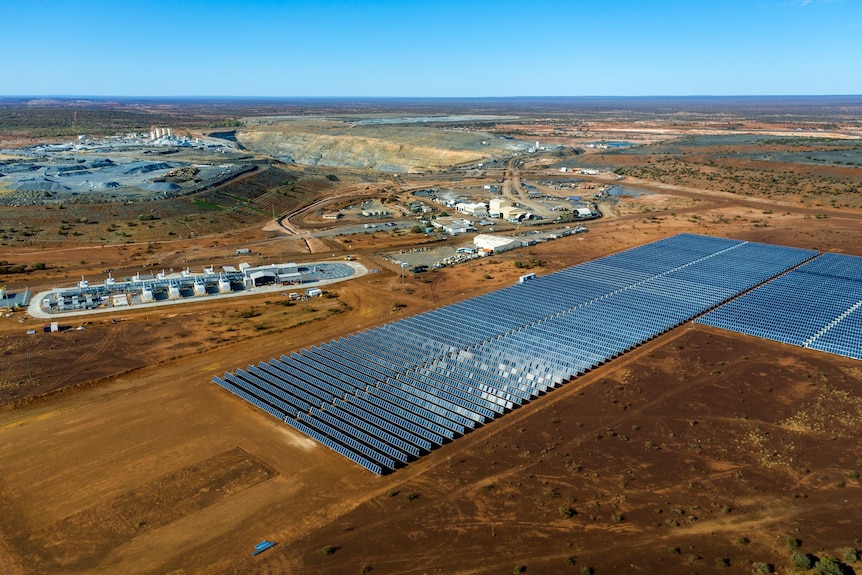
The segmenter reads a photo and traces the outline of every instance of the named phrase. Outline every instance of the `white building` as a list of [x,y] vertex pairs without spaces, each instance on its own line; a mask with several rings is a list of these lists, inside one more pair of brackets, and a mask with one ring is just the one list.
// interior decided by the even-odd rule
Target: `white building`
[[498,236],[486,234],[478,234],[474,239],[474,244],[477,248],[485,253],[499,253],[516,248],[521,247],[521,241],[513,238],[502,236]]
[[511,205],[502,206],[500,210],[500,215],[502,218],[510,221],[515,219],[520,220],[527,216],[527,212],[520,208],[515,207]]
[[511,201],[501,198],[492,198],[489,203],[489,209],[488,209],[490,217],[501,217],[501,212],[503,207],[507,207],[511,206]]
[[253,287],[278,283],[284,284],[291,283],[299,283],[302,279],[302,274],[298,270],[297,264],[293,263],[284,263],[255,267],[246,267],[240,266],[244,275],[243,282],[246,287]]
[[468,203],[462,202],[455,205],[455,209],[467,215],[470,215],[476,217],[486,217],[488,214],[486,204],[480,202],[478,203]]
[[462,219],[450,218],[443,217],[432,221],[432,225],[451,235],[457,235],[477,230],[470,221]]

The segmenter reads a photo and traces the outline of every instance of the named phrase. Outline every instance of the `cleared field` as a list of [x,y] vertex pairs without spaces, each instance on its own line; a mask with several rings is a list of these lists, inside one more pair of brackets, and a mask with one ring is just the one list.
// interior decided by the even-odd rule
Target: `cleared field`
[[181,468],[68,516],[45,528],[37,535],[50,555],[50,560],[66,569],[84,566],[107,556],[113,549],[150,530],[162,527],[261,483],[274,475],[274,471],[251,456],[239,447],[219,453],[205,460]]
[[252,415],[249,408],[213,390],[208,378],[223,352],[202,354],[169,367],[150,370],[58,402],[6,415],[3,420],[4,445],[0,450],[2,464],[3,534],[29,571],[128,573],[165,572],[168,562],[184,562],[191,556],[209,557],[198,568],[244,556],[254,537],[273,535],[273,528],[295,530],[318,516],[332,513],[333,493],[352,494],[369,479],[312,442],[285,431],[283,427]]

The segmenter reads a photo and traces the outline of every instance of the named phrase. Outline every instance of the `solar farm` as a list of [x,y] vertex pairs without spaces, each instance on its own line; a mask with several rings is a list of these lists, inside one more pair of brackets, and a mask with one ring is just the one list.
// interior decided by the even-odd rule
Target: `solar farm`
[[[215,383],[376,474],[386,474],[665,332],[710,311],[702,322],[737,330],[756,315],[762,324],[780,317],[792,333],[796,315],[814,318],[796,340],[778,340],[859,358],[861,333],[857,309],[862,299],[860,259],[774,245],[684,234],[661,240],[303,350],[213,378]],[[785,303],[786,312],[774,312],[789,282],[795,287],[796,298]],[[760,335],[757,321],[752,321],[750,334]],[[821,308],[812,302],[811,290],[825,297],[816,298]],[[775,278],[761,289],[751,290]]]
[[785,343],[862,360],[862,299],[862,257],[826,253],[698,319],[699,323]]

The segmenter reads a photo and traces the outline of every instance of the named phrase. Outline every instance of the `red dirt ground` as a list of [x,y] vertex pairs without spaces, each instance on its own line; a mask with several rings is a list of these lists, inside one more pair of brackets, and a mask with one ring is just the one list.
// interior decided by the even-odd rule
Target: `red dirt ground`
[[[772,563],[780,573],[789,571],[787,537],[799,538],[803,552],[841,557],[846,547],[860,547],[859,425],[862,420],[862,369],[859,362],[688,324],[383,478],[376,477],[209,383],[212,375],[513,283],[521,273],[514,260],[535,260],[541,274],[683,231],[860,254],[862,235],[858,212],[831,210],[828,219],[815,219],[806,209],[706,194],[695,213],[643,199],[625,200],[618,217],[590,224],[590,232],[410,279],[404,286],[389,264],[374,257],[370,246],[360,254],[361,262],[384,271],[334,287],[342,312],[295,328],[276,322],[300,311],[256,298],[236,298],[208,313],[196,307],[123,314],[118,325],[97,325],[76,334],[24,336],[24,330],[43,323],[16,317],[0,321],[0,337],[21,378],[21,343],[28,337],[69,347],[34,366],[61,377],[63,368],[77,372],[75,361],[103,381],[0,413],[0,573],[355,573],[369,567],[372,573],[510,573],[520,564],[528,574],[579,572],[710,573],[727,559],[731,572],[752,572],[751,562]],[[262,330],[243,324],[235,314],[257,305],[276,328]],[[253,559],[250,550],[264,537],[278,546]],[[249,234],[249,245],[271,246],[275,239]],[[207,342],[209,337],[227,338],[236,323],[237,341]],[[184,331],[192,345],[178,347],[176,334]],[[674,194],[693,198],[694,191],[672,190]]]

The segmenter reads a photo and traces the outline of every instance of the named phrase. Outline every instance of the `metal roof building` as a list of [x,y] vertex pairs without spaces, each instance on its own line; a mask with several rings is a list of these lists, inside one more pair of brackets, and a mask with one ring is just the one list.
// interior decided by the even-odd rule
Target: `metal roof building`
[[498,236],[486,234],[478,234],[474,239],[474,244],[477,248],[486,252],[494,253],[498,253],[516,248],[521,247],[521,241],[513,238],[502,236]]

